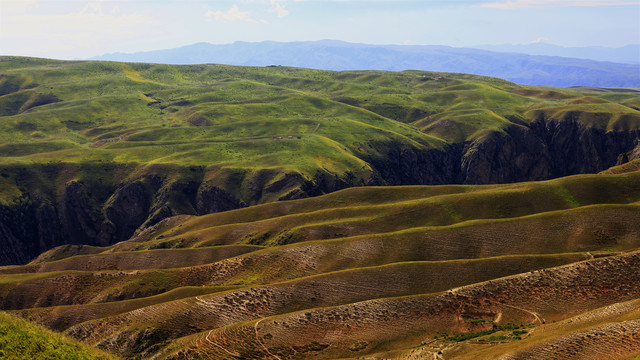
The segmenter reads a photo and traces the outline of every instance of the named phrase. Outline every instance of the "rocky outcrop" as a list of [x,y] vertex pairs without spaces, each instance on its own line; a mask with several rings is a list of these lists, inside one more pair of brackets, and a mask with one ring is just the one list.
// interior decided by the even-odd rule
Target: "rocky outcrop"
[[370,146],[375,149],[379,156],[364,155],[361,158],[370,164],[380,179],[373,179],[369,185],[376,185],[439,184],[457,183],[462,153],[462,146],[458,144],[451,145],[443,150],[432,149],[426,150],[411,147],[397,143],[387,143],[371,142]]
[[630,151],[623,153],[619,155],[617,160],[616,165],[621,165],[635,160],[640,159],[640,141],[638,141],[636,146]]
[[239,200],[227,192],[215,186],[208,186],[205,184],[199,187],[196,197],[196,211],[203,214],[219,212],[240,208],[245,206],[245,203]]
[[126,239],[132,235],[146,220],[149,215],[149,211],[151,200],[152,189],[142,180],[124,184],[118,189],[114,193],[104,205],[103,210],[106,219],[101,226],[103,231],[99,239],[99,243],[109,243],[118,239]]

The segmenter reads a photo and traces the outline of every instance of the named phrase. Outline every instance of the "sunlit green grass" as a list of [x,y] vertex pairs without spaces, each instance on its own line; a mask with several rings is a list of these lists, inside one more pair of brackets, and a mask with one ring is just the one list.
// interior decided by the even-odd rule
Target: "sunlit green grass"
[[447,143],[474,140],[513,125],[533,121],[543,116],[560,120],[571,119],[606,130],[631,130],[640,127],[640,113],[632,107],[640,102],[637,93],[612,92],[595,89],[567,89],[519,86],[502,80],[463,74],[448,74],[413,71],[400,72],[362,71],[337,72],[281,67],[240,67],[220,65],[179,66],[104,62],[67,62],[28,58],[2,57],[0,84],[0,163],[28,163],[101,161],[206,165],[217,164],[226,168],[265,168],[290,170],[309,175],[320,169],[339,174],[349,170],[357,174],[368,170],[365,162],[368,156],[378,156],[378,150],[367,145],[376,142],[396,143],[419,149],[443,148]]
[[106,359],[117,359],[116,356],[97,350],[66,337],[3,312],[0,312],[0,358],[5,359],[31,359],[35,360],[46,359],[75,360]]

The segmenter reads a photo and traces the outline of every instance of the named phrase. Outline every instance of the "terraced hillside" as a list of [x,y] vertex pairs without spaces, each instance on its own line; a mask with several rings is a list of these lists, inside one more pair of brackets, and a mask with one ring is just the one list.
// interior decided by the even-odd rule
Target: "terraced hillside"
[[[303,198],[358,185],[485,184],[549,179],[579,173],[594,173],[636,158],[640,124],[640,92],[632,89],[563,88],[529,87],[481,76],[414,71],[398,72],[358,71],[336,72],[280,67],[251,68],[220,65],[179,66],[106,62],[67,62],[32,58],[0,57],[0,248],[0,264],[24,264],[49,248],[64,244],[104,246],[123,241],[170,216],[207,214],[275,201]],[[274,232],[264,239],[253,238],[254,244],[279,241]]]
[[548,181],[497,185],[459,185],[350,188],[319,197],[266,204],[202,216],[176,216],[164,220],[124,242],[104,247],[69,245],[52,249],[27,265],[0,268],[0,306],[14,314],[127,358],[210,359],[394,358],[413,359],[451,358],[560,359],[627,359],[640,353],[640,271],[640,171],[626,172],[628,165],[601,174],[572,176]]

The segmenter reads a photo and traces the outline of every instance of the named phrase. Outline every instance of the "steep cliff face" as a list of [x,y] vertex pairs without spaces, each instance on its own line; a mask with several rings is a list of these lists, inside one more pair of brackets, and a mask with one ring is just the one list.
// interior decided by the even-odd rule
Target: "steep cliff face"
[[378,156],[365,155],[361,158],[368,162],[378,176],[380,180],[375,179],[371,185],[376,185],[441,184],[459,183],[458,178],[463,147],[462,143],[450,145],[443,149],[433,149],[425,150],[396,143],[371,143],[371,147],[377,150]]
[[59,226],[58,216],[54,207],[37,199],[31,199],[27,196],[22,196],[11,206],[0,206],[0,245],[2,249],[0,253],[0,264],[18,264],[26,262],[35,254],[52,247],[62,244],[62,232]]
[[635,154],[632,150],[640,138],[640,131],[615,131],[607,132],[601,129],[588,127],[574,120],[565,120],[561,121],[541,119],[528,126],[514,124],[501,132],[493,132],[469,142],[450,145],[442,150],[423,150],[395,144],[371,144],[381,155],[377,157],[362,156],[381,177],[384,183],[392,185],[419,184],[487,184],[542,180],[583,173],[594,173],[604,170],[621,162],[632,160]]
[[633,149],[640,137],[640,131],[613,131],[607,132],[601,129],[588,127],[574,120],[559,121],[542,119],[532,123],[529,127],[514,125],[506,129],[506,133],[494,133],[485,138],[466,144],[461,161],[459,182],[469,184],[484,184],[542,180],[583,173],[596,173],[615,165],[620,155]]
[[[130,180],[121,175],[136,171],[134,167],[91,165],[81,168],[72,164],[23,167],[19,169],[10,167],[2,169],[8,184],[14,183],[21,195],[0,206],[0,246],[3,250],[0,254],[0,263],[5,264],[25,263],[47,249],[64,244],[108,245],[130,238],[142,225],[152,225],[166,217],[179,213],[198,214],[195,210],[187,208],[181,204],[171,202],[173,194],[182,194],[197,191],[198,185],[193,182],[173,179],[169,176],[162,177],[154,174],[142,174]],[[239,206],[239,202],[230,196],[221,203],[218,199],[218,207],[234,208]],[[201,202],[206,203],[212,201],[211,196],[204,196]]]
[[[86,165],[66,164],[55,165],[8,166],[1,169],[6,186],[14,188],[20,195],[0,205],[0,265],[25,263],[48,249],[65,244],[80,244],[106,246],[128,239],[138,231],[155,224],[168,217],[182,214],[201,215],[244,207],[248,203],[253,204],[281,199],[293,199],[316,195],[355,185],[330,174],[320,174],[313,179],[307,180],[299,174],[282,174],[272,171],[243,172],[212,175],[217,170],[200,167],[158,166],[146,168],[132,165],[98,164]],[[206,180],[213,176],[216,181]]]

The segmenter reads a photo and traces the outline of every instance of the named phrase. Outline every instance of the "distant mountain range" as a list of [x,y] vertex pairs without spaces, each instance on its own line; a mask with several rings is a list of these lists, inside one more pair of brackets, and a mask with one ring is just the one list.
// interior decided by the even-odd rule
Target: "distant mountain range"
[[509,44],[497,45],[483,45],[475,46],[475,48],[499,52],[507,52],[534,55],[555,56],[621,63],[640,65],[640,44],[636,44],[615,48],[610,48],[598,46],[586,47],[565,47],[541,42],[539,43],[513,45]]
[[[257,66],[279,65],[329,70],[378,70],[399,71],[413,69],[444,72],[467,73],[497,77],[525,85],[616,87],[640,88],[640,66],[638,62],[627,64],[566,57],[502,52],[478,49],[428,45],[369,45],[330,40],[308,42],[278,42],[268,41],[253,43],[243,42],[221,45],[202,43],[171,49],[128,54],[114,53],[92,58],[92,60],[103,60],[176,64],[220,63],[234,65]],[[590,53],[586,48],[562,48],[568,54]],[[541,46],[522,49],[529,51],[551,52],[550,47]],[[504,51],[520,51],[518,46],[495,47]],[[631,46],[620,53],[633,53],[635,47]],[[621,56],[616,59],[631,59],[632,55],[625,57]],[[596,56],[597,51],[591,51],[592,56]]]

